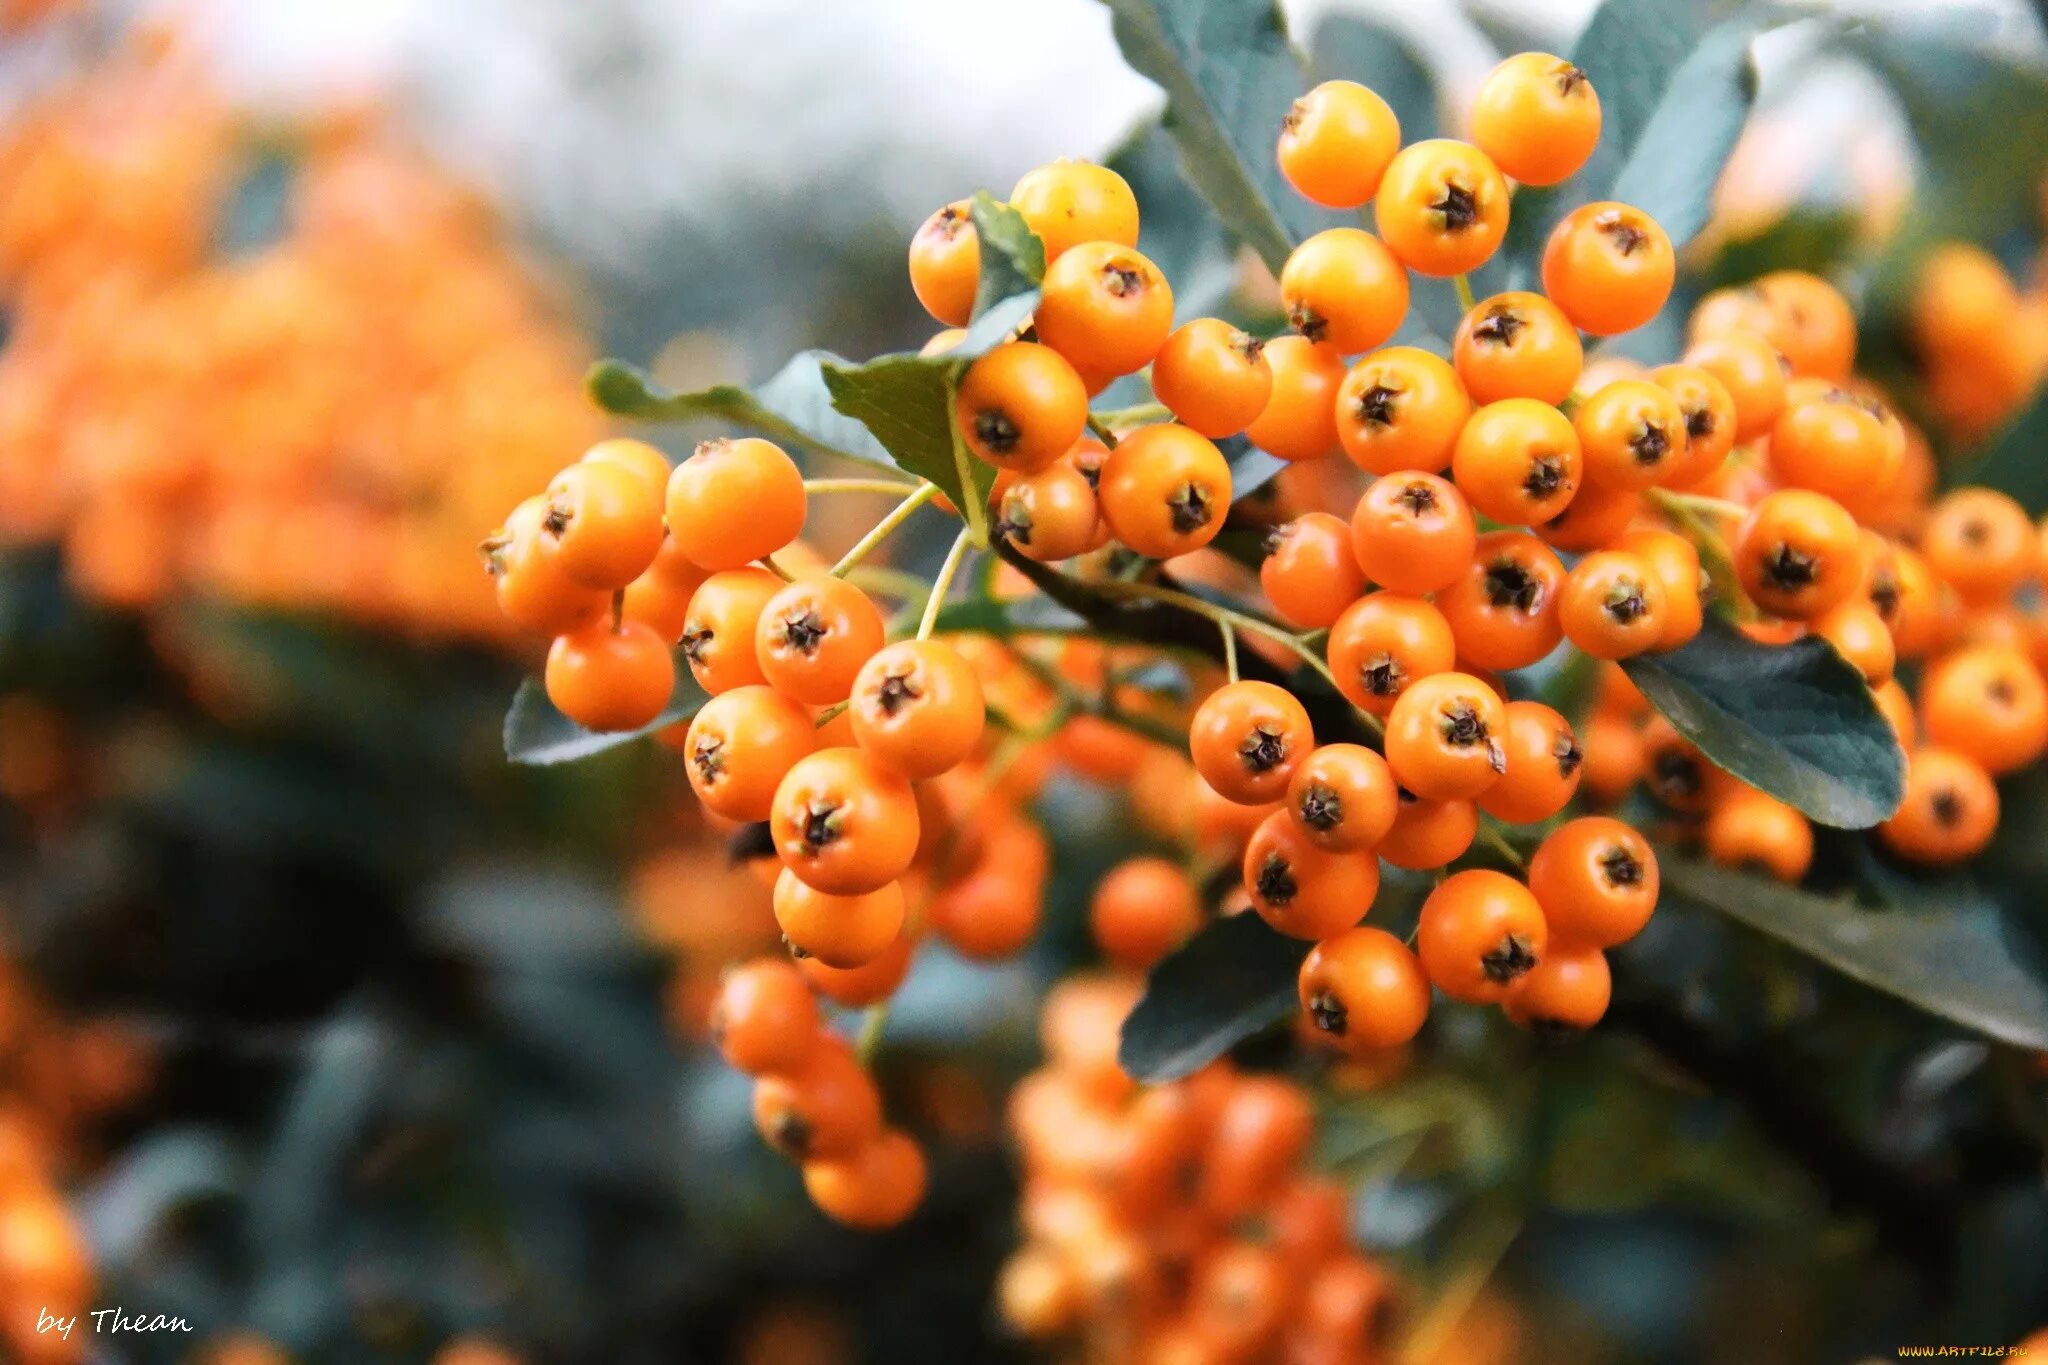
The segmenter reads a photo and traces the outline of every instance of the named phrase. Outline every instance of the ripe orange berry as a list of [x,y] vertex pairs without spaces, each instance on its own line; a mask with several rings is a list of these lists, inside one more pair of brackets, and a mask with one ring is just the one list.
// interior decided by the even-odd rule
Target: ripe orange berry
[[1639,556],[1662,586],[1665,599],[1662,630],[1654,648],[1660,650],[1674,649],[1690,641],[1703,625],[1703,576],[1697,548],[1685,537],[1661,529],[1645,527],[1630,530],[1615,538],[1615,548]]
[[1812,489],[1845,503],[1855,503],[1891,481],[1903,456],[1903,446],[1894,446],[1877,412],[1844,389],[1825,389],[1819,397],[1789,400],[1772,428],[1768,456],[1772,472],[1783,486]]
[[1917,719],[1911,698],[1895,678],[1876,686],[1873,693],[1879,709],[1896,735],[1902,749],[1910,753],[1918,742]]
[[1859,598],[1851,597],[1816,618],[1812,624],[1814,633],[1826,639],[1874,688],[1886,682],[1891,676],[1896,660],[1892,636],[1875,609]]
[[1905,796],[1899,809],[1879,827],[1879,836],[1893,852],[1914,862],[1942,865],[1965,861],[1983,850],[1997,830],[2000,808],[1999,791],[1984,768],[1968,756],[1930,744],[1913,751],[1908,759]]
[[546,498],[537,495],[522,502],[479,547],[487,569],[493,579],[497,606],[520,629],[539,635],[557,635],[591,623],[608,608],[607,595],[601,590],[584,587],[570,579],[554,561],[554,542],[541,534],[541,523],[546,514]]
[[1376,849],[1378,856],[1391,865],[1415,872],[1440,869],[1467,852],[1478,830],[1478,807],[1470,800],[1427,801],[1401,789],[1394,823]]
[[640,472],[613,461],[582,461],[561,471],[548,486],[540,533],[553,542],[553,562],[566,577],[581,586],[608,591],[623,588],[650,565],[662,544],[661,502]]
[[711,698],[690,721],[683,742],[686,773],[691,786],[708,810],[731,820],[756,821],[767,819],[777,787],[793,764],[817,748],[816,727],[810,714],[798,703],[765,685],[743,686]]
[[802,1166],[805,1189],[814,1204],[832,1220],[861,1231],[879,1231],[898,1225],[908,1218],[924,1197],[928,1172],[922,1151],[908,1135],[890,1129],[849,1156],[808,1161]]
[[861,749],[900,775],[915,780],[937,777],[969,758],[983,732],[986,713],[981,684],[973,668],[948,644],[930,639],[901,641],[878,650],[861,668],[852,686],[850,714],[854,736]]
[[1818,276],[1798,271],[1776,271],[1758,278],[1751,289],[1765,301],[1776,320],[1775,329],[1767,333],[1798,376],[1813,376],[1838,383],[1849,379],[1855,360],[1856,328],[1853,310],[1838,289]]
[[1066,1255],[1045,1247],[1025,1245],[1006,1260],[998,1276],[995,1297],[1002,1325],[1026,1339],[1040,1341],[1062,1336],[1079,1324],[1084,1308],[1080,1280]]
[[1519,1027],[1575,1031],[1589,1029],[1603,1017],[1611,1000],[1611,974],[1606,958],[1598,949],[1585,948],[1553,952],[1517,982],[1502,1003],[1504,1014]]
[[969,201],[960,199],[935,211],[919,226],[909,246],[908,265],[913,294],[933,318],[949,327],[964,327],[971,317],[980,279],[980,258],[978,232],[972,220]]
[[696,590],[709,576],[708,572],[689,562],[674,547],[673,538],[668,538],[648,568],[624,589],[620,608],[624,618],[646,624],[667,642],[679,642],[688,618],[689,607]]
[[1643,834],[1617,819],[1595,816],[1576,819],[1559,826],[1540,844],[1528,867],[1529,886],[1546,916],[1552,937],[1560,947],[1612,948],[1636,935],[1648,921],[1655,908],[1659,890],[1659,873],[1655,856]]
[[999,494],[994,532],[1012,543],[1024,556],[1039,562],[1059,562],[1097,547],[1106,537],[1095,487],[1073,462],[1064,457],[1032,473],[1018,476],[1002,475],[1012,480]]
[[1738,526],[1733,555],[1738,577],[1746,593],[1762,608],[1779,616],[1802,619],[1815,617],[1854,593],[1862,573],[1857,524],[1838,502],[1807,490],[1782,490],[1763,497]]
[[1048,267],[1077,243],[1106,242],[1128,247],[1135,246],[1139,235],[1139,207],[1129,185],[1117,172],[1093,163],[1063,159],[1030,171],[1015,184],[1008,201],[1043,241]]
[[1646,323],[1660,311],[1670,293],[1675,277],[1675,261],[1671,242],[1660,225],[1639,209],[1612,201],[1583,205],[1559,222],[1545,245],[1541,270],[1544,291],[1579,329],[1601,337],[1629,331]]
[[1684,415],[1672,394],[1650,382],[1619,379],[1597,390],[1583,400],[1571,419],[1579,438],[1587,482],[1640,490],[1662,481],[1684,461],[1688,439]]
[[831,1033],[816,1033],[800,1066],[786,1074],[771,1074],[761,1077],[754,1088],[752,1110],[756,1129],[770,1146],[789,1159],[801,1161],[853,1152],[870,1142],[881,1129],[881,1101],[873,1081],[845,1042]]
[[1557,614],[1558,595],[1566,573],[1556,554],[1527,532],[1496,531],[1480,536],[1464,574],[1434,597],[1437,605],[1451,628],[1460,658],[1484,669],[1503,670],[1525,667],[1548,654],[1563,637]]
[[664,498],[671,468],[665,455],[657,448],[646,442],[629,438],[610,438],[594,443],[582,457],[582,462],[614,465],[632,472],[641,479],[659,509]]
[[1271,391],[1264,409],[1244,430],[1251,443],[1284,461],[1308,461],[1323,458],[1339,448],[1336,396],[1346,376],[1342,357],[1333,347],[1311,343],[1306,338],[1293,335],[1275,338],[1264,346],[1263,354],[1272,376]]
[[895,942],[904,925],[905,899],[900,882],[890,881],[873,891],[845,896],[821,892],[801,881],[789,867],[783,867],[774,887],[773,910],[783,937],[799,955],[813,957],[831,967],[855,968],[874,960]]
[[1326,656],[1339,689],[1351,702],[1376,715],[1387,714],[1397,697],[1416,680],[1449,670],[1455,664],[1456,650],[1453,632],[1441,612],[1427,601],[1380,591],[1355,601],[1331,627]]
[[1292,251],[1279,276],[1282,304],[1291,326],[1311,343],[1326,344],[1342,354],[1356,354],[1381,345],[1399,326],[1410,304],[1407,271],[1381,241],[1359,228],[1331,228],[1310,236]]
[[886,632],[879,610],[866,593],[841,579],[825,577],[789,583],[764,605],[755,632],[756,658],[765,679],[777,690],[811,705],[828,705],[845,700],[862,665],[882,647]]
[[1171,558],[1204,546],[1220,531],[1232,497],[1230,467],[1212,442],[1184,426],[1169,423],[1142,427],[1119,442],[1102,466],[1098,491],[1101,510],[1116,538],[1133,550],[1153,558]]
[[815,1001],[802,976],[788,963],[769,957],[733,966],[724,972],[709,1018],[710,1033],[727,1063],[751,1075],[798,1071],[817,1042],[821,1022]]
[[1206,782],[1225,798],[1243,804],[1267,804],[1281,799],[1295,768],[1315,747],[1308,713],[1291,692],[1268,683],[1248,680],[1228,684],[1216,690],[1198,707],[1190,723],[1189,746],[1194,766]]
[[1430,1003],[1430,985],[1415,954],[1391,934],[1375,928],[1357,927],[1318,943],[1303,962],[1297,979],[1300,1004],[1316,1028],[1349,1053],[1368,1052],[1398,1047],[1412,1040],[1426,1020]]
[[1528,185],[1549,186],[1569,178],[1585,163],[1597,143],[1601,129],[1601,103],[1584,71],[1570,62],[1545,53],[1527,52],[1508,57],[1489,74],[1476,95],[1469,120],[1473,140],[1509,177]]
[[1562,550],[1583,551],[1601,548],[1613,542],[1628,527],[1642,507],[1642,494],[1634,490],[1608,487],[1588,482],[1582,485],[1562,511],[1534,528],[1535,532],[1545,543]]
[[1651,795],[1673,810],[1695,814],[1707,810],[1725,789],[1727,776],[1710,762],[1661,715],[1652,716],[1641,731],[1645,784]]
[[1315,845],[1286,810],[1276,810],[1265,818],[1247,845],[1242,864],[1243,883],[1255,909],[1276,932],[1316,942],[1347,930],[1365,916],[1377,894],[1380,881],[1379,863],[1370,853],[1333,852]]
[[1505,874],[1488,870],[1457,872],[1438,885],[1424,902],[1418,923],[1417,946],[1422,967],[1437,988],[1453,999],[1476,1004],[1497,1003],[1543,959],[1550,935],[1543,910],[1529,888]]
[[1087,420],[1087,393],[1072,364],[1049,346],[1020,341],[999,345],[971,363],[960,381],[954,407],[963,437],[976,456],[999,468],[1029,472],[1044,468],[1065,453],[1081,436]]
[[1666,600],[1663,584],[1640,555],[1620,550],[1595,552],[1582,558],[1568,574],[1559,599],[1559,620],[1565,633],[1580,650],[1597,659],[1620,659],[1658,647],[1665,629]]
[[1387,763],[1401,786],[1426,800],[1472,799],[1493,785],[1506,770],[1506,755],[1500,738],[1505,730],[1505,706],[1497,694],[1477,677],[1451,672],[1418,680],[1397,698],[1386,720],[1384,747]]
[[1920,535],[1920,551],[1929,567],[1968,601],[1979,602],[2003,598],[2021,586],[2038,568],[2038,542],[2034,528],[2019,504],[2008,495],[1988,488],[1970,487],[1949,492],[1932,505]]
[[1454,447],[1452,477],[1475,511],[1503,524],[1527,526],[1551,520],[1570,503],[1582,480],[1582,460],[1577,433],[1569,420],[1553,406],[1530,399],[1506,399],[1478,409],[1467,422]]
[[769,816],[772,837],[784,864],[809,886],[836,896],[858,896],[881,889],[907,871],[916,853],[920,827],[917,804],[909,783],[857,748],[831,748],[812,753],[795,763],[778,787]]
[[1478,797],[1479,808],[1498,819],[1515,824],[1531,824],[1546,820],[1562,811],[1577,791],[1582,775],[1582,753],[1569,723],[1551,707],[1532,701],[1510,701],[1504,707],[1504,723],[1500,738],[1506,760],[1506,773]]
[[1111,869],[1098,884],[1091,900],[1090,925],[1096,944],[1118,967],[1144,971],[1193,934],[1201,922],[1201,906],[1197,890],[1187,873],[1175,863],[1156,857],[1131,858]]
[[1762,334],[1744,329],[1732,328],[1695,340],[1683,355],[1683,363],[1706,370],[1720,381],[1729,394],[1735,410],[1734,440],[1743,443],[1769,433],[1784,405],[1790,366]]
[[1273,387],[1273,373],[1264,356],[1265,343],[1218,318],[1196,318],[1173,331],[1153,361],[1152,382],[1155,395],[1182,424],[1213,440],[1243,432],[1264,411]]
[[1736,439],[1736,414],[1733,397],[1710,371],[1688,364],[1658,366],[1644,377],[1673,396],[1684,419],[1685,444],[1681,455],[1659,481],[1669,487],[1695,487],[1719,472]]
[[1043,887],[1001,870],[983,867],[943,889],[931,905],[931,924],[959,955],[971,961],[989,962],[1011,957],[1021,950],[1036,932],[1043,910]]
[[1042,285],[1042,300],[1033,319],[1039,340],[1064,356],[1077,371],[1095,375],[1124,375],[1151,363],[1172,331],[1173,299],[1171,287],[1156,265],[1133,247],[1099,241],[1077,244],[1048,266]]
[[1364,852],[1376,846],[1391,827],[1398,812],[1397,786],[1386,762],[1378,753],[1357,744],[1337,743],[1319,746],[1296,767],[1286,793],[1286,807],[1299,825],[1306,840],[1334,852]]
[[1810,824],[1799,811],[1755,789],[1740,786],[1717,802],[1708,816],[1702,834],[1709,859],[1726,867],[1760,871],[1786,883],[1797,884],[1810,868],[1814,853],[1814,838]]
[[765,569],[743,568],[713,573],[693,594],[679,644],[698,684],[713,696],[744,686],[765,683],[755,648],[757,628],[766,606],[784,586],[783,580]]
[[2048,689],[2029,657],[2017,650],[1995,644],[1963,647],[1935,662],[1924,674],[1920,691],[1921,724],[1928,743],[1967,756],[1996,777],[2032,764],[2048,746]]
[[1215,1109],[1197,1198],[1204,1211],[1224,1223],[1243,1217],[1269,1200],[1285,1179],[1296,1169],[1314,1136],[1314,1112],[1308,1096],[1299,1085],[1276,1075],[1246,1075],[1231,1078]]
[[1551,405],[1562,402],[1579,382],[1583,365],[1583,348],[1577,330],[1552,301],[1531,292],[1509,292],[1483,300],[1462,318],[1453,339],[1453,357],[1457,373],[1474,402],[1484,404],[1511,398],[1531,398]]
[[617,732],[640,729],[656,719],[670,700],[676,676],[669,646],[648,627],[634,622],[612,623],[601,620],[557,637],[549,649],[544,674],[547,696],[560,712],[588,730]]
[[770,555],[792,542],[802,531],[806,518],[806,499],[801,471],[779,446],[757,437],[706,441],[672,471],[666,492],[666,524],[681,553],[694,563],[713,571],[735,569]]
[[1327,513],[1313,511],[1275,528],[1266,539],[1267,554],[1260,566],[1261,586],[1279,616],[1299,629],[1319,629],[1330,625],[1366,590],[1366,579],[1353,552],[1350,528],[1343,519]]
[[1361,83],[1335,79],[1321,83],[1293,103],[1284,119],[1277,149],[1278,166],[1291,186],[1309,201],[1334,209],[1355,209],[1372,198],[1400,146],[1399,120],[1384,99]]
[[1391,591],[1417,595],[1445,587],[1461,576],[1471,558],[1478,538],[1472,512],[1458,488],[1435,474],[1400,472],[1378,478],[1359,500],[1350,523],[1351,545],[1357,564],[1368,579]]
[[1404,470],[1436,472],[1448,465],[1455,440],[1471,411],[1471,402],[1457,373],[1442,358],[1419,348],[1402,346],[1384,349],[1362,359],[1346,374],[1336,396],[1336,431],[1348,459],[1369,473],[1388,474]]
[[1392,158],[1374,198],[1375,220],[1381,239],[1407,267],[1427,275],[1442,277],[1473,271],[1492,257],[1505,234],[1509,213],[1509,190],[1501,172],[1479,148],[1460,142],[1437,138],[1411,144]]
[[1644,778],[1646,755],[1642,736],[1633,722],[1610,714],[1596,713],[1586,722],[1582,742],[1584,761],[1582,786],[1594,800],[1603,804],[1617,801]]

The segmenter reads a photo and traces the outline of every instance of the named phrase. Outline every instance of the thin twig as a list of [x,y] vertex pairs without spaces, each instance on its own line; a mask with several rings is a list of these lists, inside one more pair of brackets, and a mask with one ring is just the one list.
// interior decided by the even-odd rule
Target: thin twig
[[955,576],[973,544],[971,529],[963,529],[955,539],[934,582],[918,627],[916,638],[920,640],[928,639],[934,630]]
[[937,495],[939,491],[936,485],[924,482],[906,497],[862,537],[830,570],[831,577],[842,577],[883,542],[915,512],[917,508]]

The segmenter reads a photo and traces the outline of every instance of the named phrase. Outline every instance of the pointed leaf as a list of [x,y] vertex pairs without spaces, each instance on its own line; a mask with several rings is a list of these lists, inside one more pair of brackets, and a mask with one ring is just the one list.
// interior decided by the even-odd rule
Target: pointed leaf
[[1714,763],[1826,825],[1861,829],[1879,823],[1895,810],[1903,796],[1904,758],[1894,732],[1884,719],[1860,674],[1825,642],[1811,636],[1780,646],[1753,641],[1712,615],[1692,642],[1670,653],[1640,655],[1623,663],[1624,669],[1652,704]]
[[661,715],[649,725],[633,731],[599,733],[584,728],[561,713],[548,698],[544,686],[533,677],[523,680],[507,713],[502,733],[507,760],[523,765],[544,766],[581,760],[635,741],[675,724],[687,722],[708,699],[679,657],[675,691]]
[[1118,1060],[1125,1071],[1142,1082],[1165,1082],[1190,1075],[1240,1042],[1287,1020],[1298,1009],[1297,974],[1310,945],[1275,932],[1256,914],[1248,911],[1215,920],[1153,968],[1144,995],[1123,1026]]
[[1707,225],[1715,187],[1747,120],[1757,95],[1757,76],[1750,50],[1757,26],[1747,21],[1728,24],[1708,34],[1671,77],[1667,93],[1654,109],[1634,149],[1614,179],[1608,197],[1640,208],[1658,221],[1677,248],[1686,245]]
[[888,451],[858,422],[835,411],[821,371],[825,362],[845,363],[830,352],[815,350],[798,353],[771,379],[755,387],[725,384],[693,392],[675,392],[660,386],[639,368],[613,359],[594,364],[586,379],[586,388],[597,405],[618,416],[655,423],[713,419],[748,428],[780,442],[801,446],[825,455],[889,469],[897,468]]
[[977,191],[970,201],[970,213],[979,238],[980,273],[974,310],[977,319],[1001,301],[1035,290],[1042,280],[1046,264],[1044,247],[1021,214],[994,199],[987,191]]

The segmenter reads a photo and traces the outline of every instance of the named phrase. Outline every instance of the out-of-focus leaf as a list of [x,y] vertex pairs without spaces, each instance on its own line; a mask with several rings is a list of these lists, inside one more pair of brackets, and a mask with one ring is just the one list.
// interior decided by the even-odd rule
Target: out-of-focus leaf
[[1257,914],[1247,911],[1214,921],[1152,969],[1144,995],[1123,1026],[1118,1058],[1124,1070],[1143,1082],[1164,1082],[1190,1075],[1238,1043],[1284,1021],[1298,1008],[1297,975],[1309,945],[1273,931]]
[[1860,674],[1823,641],[1810,637],[1782,645],[1761,645],[1715,617],[1709,617],[1698,636],[1676,651],[1635,656],[1622,666],[1651,703],[1713,762],[1826,825],[1861,829],[1879,823],[1896,809],[1903,795],[1904,755]]
[[[1172,285],[1177,320],[1212,314],[1224,305],[1235,288],[1238,273],[1235,247],[1219,218],[1186,177],[1179,148],[1158,123],[1147,123],[1111,154],[1105,163],[1126,179],[1143,211],[1138,248],[1162,270]],[[1143,396],[1104,395],[1102,402],[1111,406],[1144,401]],[[1137,376],[1127,376],[1118,383],[1134,389],[1143,385]]]
[[1854,251],[1860,223],[1858,216],[1846,210],[1794,210],[1755,234],[1721,243],[1714,257],[1701,272],[1699,288],[1703,291],[1750,282],[1762,275],[1777,270],[1800,270],[1825,275],[1840,267]]
[[126,1150],[93,1187],[81,1205],[92,1243],[101,1261],[120,1267],[145,1250],[150,1239],[165,1232],[167,1220],[198,1201],[237,1194],[245,1177],[240,1155],[222,1132],[195,1126],[170,1126],[147,1134]]
[[252,1189],[249,1214],[250,1240],[260,1250],[259,1263],[282,1274],[294,1261],[334,1249],[321,1245],[326,1206],[346,1188],[344,1164],[365,1131],[392,1077],[397,1048],[389,1026],[360,1008],[348,1008],[330,1017],[317,1034]]
[[1667,855],[1660,858],[1664,896],[1718,911],[1856,980],[1942,1018],[2017,1047],[2048,1049],[2048,979],[2033,949],[1992,905],[1897,906],[1885,909],[1866,909],[1848,899],[1826,898],[1754,876]]
[[1958,470],[1953,482],[1984,485],[2012,495],[2035,518],[2048,512],[2048,387],[2036,393],[2034,400]]
[[523,680],[507,713],[503,731],[504,751],[510,761],[525,765],[544,766],[581,760],[651,735],[674,724],[688,721],[707,699],[684,663],[678,658],[675,690],[660,716],[648,725],[632,731],[599,733],[584,728],[561,713],[548,698],[544,686],[533,678]]
[[982,633],[1004,638],[1021,635],[1085,633],[1090,627],[1086,619],[1045,597],[1034,594],[1009,600],[979,595],[947,604],[941,611],[935,629],[941,633]]
[[754,430],[772,439],[834,457],[890,469],[897,467],[886,449],[860,423],[835,410],[821,368],[828,362],[845,363],[828,351],[814,350],[796,354],[772,378],[753,388],[728,383],[681,394],[658,385],[641,369],[617,360],[603,360],[594,365],[586,377],[586,390],[600,407],[616,415],[650,423],[715,420]]
[[977,191],[970,201],[970,211],[979,241],[980,272],[974,311],[977,318],[1002,301],[1035,289],[1043,278],[1046,263],[1043,245],[1020,213],[995,200],[987,191]]
[[1610,197],[1646,211],[1665,229],[1675,247],[1687,244],[1707,224],[1714,189],[1756,101],[1757,77],[1750,50],[1756,25],[1738,21],[1709,32],[1670,79],[1669,90],[1651,114],[1631,154],[1612,182]]
[[1286,113],[1307,85],[1278,7],[1268,0],[1109,0],[1116,40],[1130,65],[1164,89],[1168,102],[1163,124],[1181,148],[1185,172],[1227,227],[1277,273],[1298,241],[1343,219],[1297,196],[1279,172],[1274,151]]

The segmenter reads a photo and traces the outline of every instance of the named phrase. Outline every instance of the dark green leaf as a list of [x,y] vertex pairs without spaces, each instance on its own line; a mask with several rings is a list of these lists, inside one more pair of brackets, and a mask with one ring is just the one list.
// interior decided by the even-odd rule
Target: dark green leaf
[[1033,594],[1011,599],[978,596],[950,603],[941,610],[935,629],[941,633],[980,633],[1006,638],[1020,635],[1085,633],[1090,627],[1084,618],[1044,596]]
[[1130,66],[1165,89],[1168,101],[1164,124],[1181,149],[1185,171],[1228,228],[1278,273],[1296,242],[1343,219],[1306,202],[1289,187],[1277,168],[1275,149],[1285,115],[1307,85],[1277,7],[1268,0],[1108,0],[1117,41]]
[[503,733],[504,750],[509,761],[525,765],[544,766],[580,760],[634,741],[691,718],[707,699],[679,658],[676,687],[669,704],[655,721],[635,731],[604,733],[590,731],[567,718],[549,701],[544,687],[532,677],[522,681],[505,718]]
[[[1138,247],[1156,264],[1172,284],[1176,317],[1181,320],[1212,314],[1225,304],[1237,284],[1236,252],[1222,224],[1185,175],[1180,151],[1159,124],[1149,122],[1111,155],[1106,164],[1128,181],[1143,211]],[[1106,399],[1110,403],[1139,402],[1141,397]]]
[[979,238],[980,272],[974,310],[977,319],[1001,301],[1035,290],[1044,277],[1045,263],[1044,246],[1020,213],[996,201],[987,191],[977,191],[972,198],[970,212]]
[[1716,617],[1709,617],[1698,636],[1674,652],[1635,656],[1622,666],[1652,704],[1714,763],[1826,825],[1852,829],[1873,826],[1894,812],[1903,794],[1904,755],[1860,675],[1825,642],[1812,636],[1779,646],[1755,642]]
[[1248,911],[1216,920],[1153,968],[1144,995],[1123,1026],[1118,1058],[1124,1070],[1140,1081],[1157,1083],[1187,1077],[1237,1044],[1286,1020],[1298,1008],[1297,975],[1309,945],[1275,932],[1256,914]]
[[1709,33],[1669,79],[1668,92],[1652,112],[1634,148],[1613,182],[1608,196],[1646,211],[1665,229],[1674,246],[1683,247],[1706,226],[1714,190],[1757,98],[1757,77],[1750,50],[1757,26],[1747,21],[1728,24]]
[[830,352],[812,350],[795,355],[774,377],[753,388],[727,384],[685,394],[664,389],[638,368],[616,360],[599,361],[589,372],[585,385],[594,401],[610,413],[640,421],[658,423],[713,419],[752,429],[770,438],[828,455],[885,468],[896,468],[887,450],[859,423],[835,411],[821,371],[825,363],[846,363]]
[[1746,283],[1774,270],[1799,270],[1828,275],[1848,260],[1855,248],[1862,217],[1848,210],[1794,210],[1755,234],[1722,243],[1712,261],[1703,270],[1697,286],[1703,291]]
[[1935,1015],[2017,1047],[2048,1048],[2048,983],[2031,948],[1991,905],[1900,906],[1878,910],[1863,908],[1846,899],[1829,899],[1749,875],[1667,856],[1662,862],[1663,895],[1720,912],[1807,955],[1845,975]]
[[1252,445],[1242,437],[1232,437],[1218,443],[1229,463],[1232,480],[1232,500],[1236,501],[1256,492],[1276,478],[1286,467],[1286,462]]
[[1980,453],[1970,458],[1956,473],[1956,483],[1980,484],[2002,491],[2019,501],[2031,516],[2038,517],[2048,512],[2048,388],[2044,388]]

